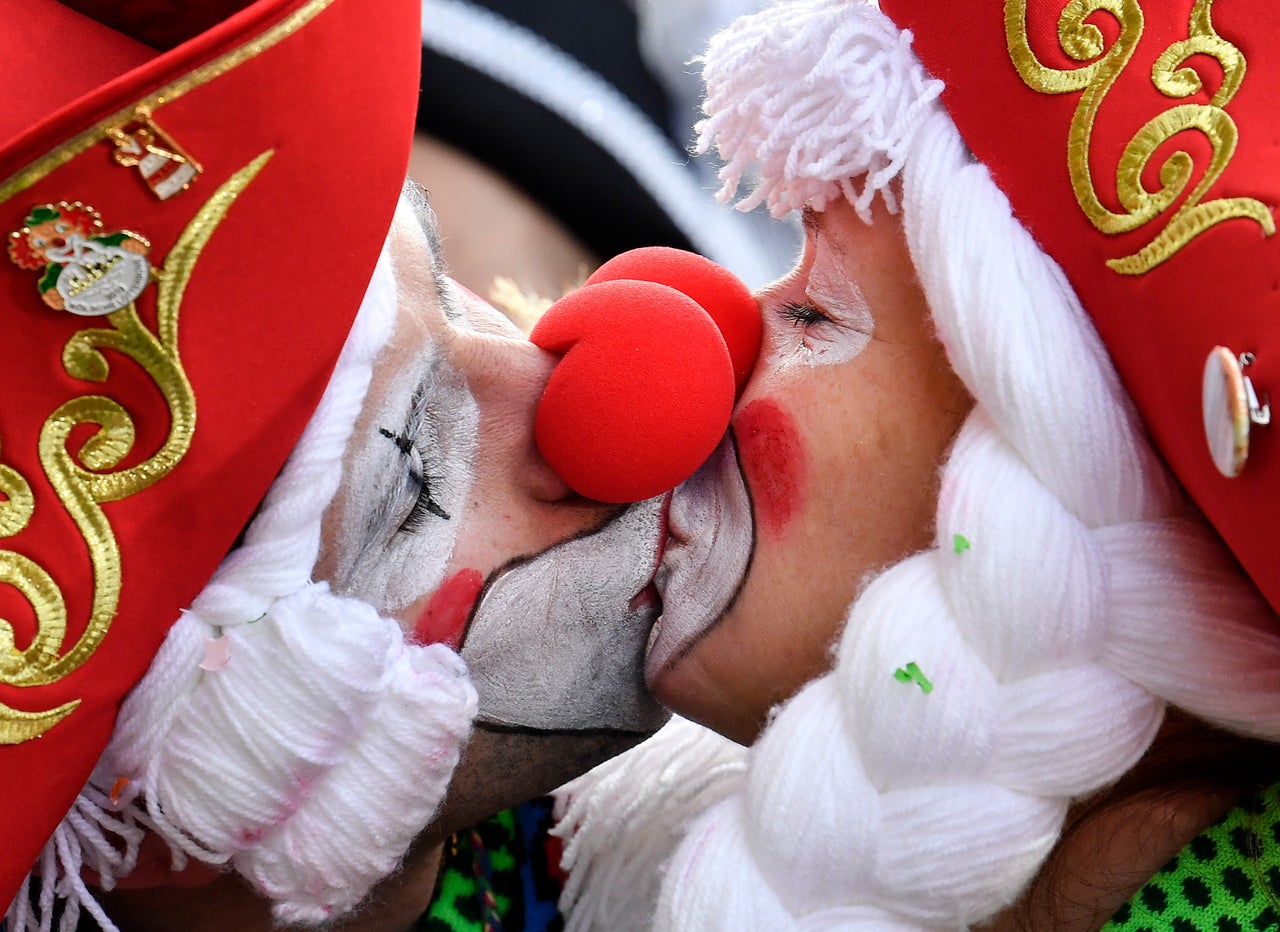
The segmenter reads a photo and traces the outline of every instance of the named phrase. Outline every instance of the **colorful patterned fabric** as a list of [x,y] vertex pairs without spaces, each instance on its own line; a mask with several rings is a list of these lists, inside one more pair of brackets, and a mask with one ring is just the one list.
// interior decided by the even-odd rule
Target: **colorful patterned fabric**
[[1161,868],[1103,928],[1103,932],[1270,932],[1280,929],[1280,784],[1247,799],[1195,839]]
[[560,842],[549,835],[552,800],[543,797],[500,813],[470,830],[456,834],[446,846],[431,904],[416,926],[417,932],[561,932],[564,926],[557,904],[564,876],[559,872]]

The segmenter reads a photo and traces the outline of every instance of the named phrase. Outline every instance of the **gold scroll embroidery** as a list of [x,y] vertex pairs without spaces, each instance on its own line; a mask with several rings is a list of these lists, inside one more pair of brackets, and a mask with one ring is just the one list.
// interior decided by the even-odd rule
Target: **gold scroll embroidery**
[[[1060,49],[1074,60],[1088,63],[1079,68],[1064,71],[1043,66],[1030,47],[1026,26],[1027,0],[1006,0],[1005,27],[1010,56],[1022,80],[1034,90],[1047,94],[1082,93],[1069,130],[1067,157],[1072,187],[1079,205],[1093,225],[1104,234],[1117,235],[1143,227],[1167,211],[1185,190],[1195,170],[1191,156],[1181,149],[1171,154],[1159,168],[1160,189],[1154,192],[1144,189],[1141,176],[1158,148],[1183,131],[1198,130],[1211,142],[1213,153],[1201,179],[1155,238],[1135,254],[1106,261],[1109,267],[1122,274],[1143,274],[1171,257],[1194,238],[1224,220],[1238,218],[1254,220],[1270,236],[1276,229],[1269,209],[1255,198],[1239,197],[1202,201],[1207,191],[1225,171],[1237,146],[1237,127],[1225,109],[1245,78],[1246,62],[1240,50],[1217,34],[1211,22],[1211,0],[1196,0],[1189,19],[1188,38],[1174,43],[1158,57],[1151,73],[1154,86],[1168,98],[1185,99],[1203,88],[1199,74],[1183,64],[1193,55],[1202,54],[1217,60],[1223,72],[1222,84],[1207,104],[1177,104],[1147,122],[1128,143],[1117,167],[1117,198],[1125,213],[1114,212],[1100,202],[1088,164],[1094,122],[1110,88],[1129,63],[1143,31],[1144,19],[1139,0],[1070,0],[1058,20]],[[1104,48],[1103,32],[1085,20],[1097,12],[1107,12],[1119,23],[1120,33],[1111,48]]]
[[[98,649],[116,614],[122,586],[119,546],[101,505],[130,497],[166,476],[185,456],[194,433],[196,418],[195,396],[181,363],[178,345],[178,319],[183,293],[203,249],[237,197],[247,187],[272,155],[269,150],[236,173],[213,194],[182,232],[157,276],[157,332],[153,335],[142,322],[133,303],[106,316],[113,329],[89,328],[70,337],[62,352],[63,367],[73,378],[102,383],[110,372],[103,350],[112,349],[133,360],[155,381],[170,411],[170,429],[162,446],[146,460],[126,469],[112,471],[132,449],[136,435],[132,417],[116,400],[100,395],[85,395],[62,404],[46,420],[39,438],[40,461],[45,475],[87,545],[93,569],[94,591],[88,624],[77,642],[63,652],[67,621],[65,601],[53,577],[30,559],[13,551],[0,551],[0,582],[13,586],[31,605],[37,621],[35,635],[24,651],[17,648],[12,624],[0,618],[0,684],[23,687],[45,686],[60,680],[82,665]],[[35,510],[28,482],[11,467],[0,465],[0,538],[13,537],[26,528]],[[75,709],[78,699],[37,713],[17,710],[0,703],[0,744],[17,744],[39,736]],[[74,455],[67,448],[72,431],[83,424],[98,427]]]

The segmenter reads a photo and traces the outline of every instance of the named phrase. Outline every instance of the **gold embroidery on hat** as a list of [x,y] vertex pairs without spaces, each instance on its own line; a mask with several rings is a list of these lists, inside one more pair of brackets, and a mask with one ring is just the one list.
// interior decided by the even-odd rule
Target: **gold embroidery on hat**
[[[1069,131],[1067,157],[1073,191],[1082,210],[1097,230],[1113,236],[1143,227],[1168,210],[1188,186],[1194,167],[1190,154],[1179,149],[1160,165],[1160,189],[1151,193],[1142,186],[1142,173],[1159,148],[1183,130],[1199,130],[1210,142],[1214,153],[1201,179],[1156,237],[1135,254],[1106,261],[1109,267],[1122,274],[1142,274],[1170,258],[1194,238],[1222,221],[1238,218],[1256,221],[1269,236],[1276,230],[1268,207],[1254,198],[1237,197],[1201,202],[1208,190],[1226,170],[1237,145],[1237,126],[1225,109],[1245,78],[1246,62],[1239,49],[1216,34],[1211,21],[1211,0],[1196,0],[1188,23],[1188,38],[1174,43],[1158,57],[1152,71],[1152,82],[1163,95],[1179,100],[1201,91],[1202,81],[1193,69],[1182,65],[1193,55],[1202,54],[1217,60],[1223,71],[1223,82],[1208,104],[1178,104],[1148,121],[1129,142],[1117,166],[1117,198],[1126,213],[1114,213],[1099,201],[1088,162],[1094,122],[1109,90],[1129,63],[1145,26],[1139,0],[1072,0],[1064,9],[1057,24],[1061,50],[1077,62],[1098,59],[1077,69],[1061,70],[1045,67],[1031,50],[1026,28],[1027,0],[1006,0],[1005,25],[1009,54],[1022,80],[1035,91],[1052,94],[1082,92]],[[1107,12],[1119,23],[1120,33],[1111,48],[1105,50],[1102,31],[1084,20],[1097,12]]]
[[[103,395],[85,395],[62,404],[45,422],[39,440],[40,459],[45,475],[87,545],[93,569],[94,589],[89,621],[77,642],[61,655],[67,624],[66,604],[55,581],[43,568],[16,552],[0,550],[0,582],[13,586],[32,605],[38,627],[26,650],[17,650],[12,625],[0,618],[0,684],[23,687],[48,686],[79,668],[98,649],[116,614],[122,586],[119,546],[101,504],[125,499],[164,478],[185,457],[196,427],[195,395],[183,369],[178,346],[178,316],[185,288],[204,247],[240,193],[244,191],[272,155],[267,151],[231,177],[199,210],[174,245],[158,275],[156,334],[146,329],[133,303],[105,317],[114,329],[90,328],[75,333],[63,348],[63,366],[72,378],[102,383],[110,371],[102,349],[113,349],[133,360],[155,381],[170,411],[170,430],[161,448],[144,461],[126,469],[111,472],[132,449],[135,438],[133,417],[116,401]],[[10,467],[0,465],[0,491],[8,499],[0,503],[0,538],[12,537],[25,529],[35,509],[28,482]],[[52,709],[29,713],[0,705],[0,744],[15,744],[40,736],[79,705],[79,699]],[[67,448],[73,430],[85,424],[97,427],[74,454]]]

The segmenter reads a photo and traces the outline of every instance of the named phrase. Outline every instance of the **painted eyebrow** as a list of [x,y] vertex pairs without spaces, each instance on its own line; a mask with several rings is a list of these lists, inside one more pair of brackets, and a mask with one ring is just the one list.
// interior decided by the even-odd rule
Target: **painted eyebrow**
[[402,192],[412,208],[428,242],[432,256],[432,275],[436,294],[446,318],[452,321],[462,318],[463,313],[458,304],[456,290],[448,283],[442,236],[440,232],[438,218],[430,204],[428,191],[419,183],[411,179],[406,179]]
[[431,248],[433,256],[433,265],[438,266],[442,264],[443,247],[439,227],[438,219],[430,204],[429,194],[422,185],[408,178],[403,185],[402,193],[411,205]]

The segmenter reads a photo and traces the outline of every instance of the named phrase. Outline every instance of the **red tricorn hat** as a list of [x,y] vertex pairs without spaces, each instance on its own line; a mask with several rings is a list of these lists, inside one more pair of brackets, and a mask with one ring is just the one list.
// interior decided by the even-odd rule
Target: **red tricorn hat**
[[1275,54],[1274,6],[1259,0],[1215,4],[1210,0],[1171,0],[1159,3],[1069,4],[1064,0],[1007,0],[1002,4],[882,0],[881,7],[899,26],[914,32],[913,47],[930,73],[946,82],[942,99],[965,141],[1010,199],[1014,211],[1045,251],[1062,266],[1104,341],[1159,450],[1275,609],[1280,607],[1280,440],[1268,426],[1268,394],[1280,401],[1280,246],[1274,216],[1280,193],[1280,63]]
[[0,223],[7,234],[7,259],[0,259],[0,748],[0,795],[8,801],[0,829],[0,902],[7,904],[87,778],[109,737],[120,700],[145,671],[171,623],[204,587],[269,487],[320,399],[373,271],[405,174],[418,90],[419,0],[181,0],[163,6],[101,0],[27,0],[0,6],[0,33],[6,36],[0,116]]

